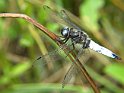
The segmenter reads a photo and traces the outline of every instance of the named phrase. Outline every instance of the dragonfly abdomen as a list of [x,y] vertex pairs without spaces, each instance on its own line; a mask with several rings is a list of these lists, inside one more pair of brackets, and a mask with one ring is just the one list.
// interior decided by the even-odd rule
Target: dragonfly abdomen
[[90,45],[89,43],[89,48],[97,52],[112,58],[116,59],[120,59],[120,57],[119,57],[114,53],[108,49],[102,46],[101,46],[93,41],[91,39]]

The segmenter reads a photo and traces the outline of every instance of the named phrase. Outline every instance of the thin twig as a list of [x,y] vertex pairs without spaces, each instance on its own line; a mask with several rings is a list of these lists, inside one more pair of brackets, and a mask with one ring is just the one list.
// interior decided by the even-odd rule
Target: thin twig
[[52,39],[55,41],[58,37],[59,38],[58,36],[51,32],[42,25],[40,24],[36,21],[30,17],[24,14],[10,13],[0,13],[0,17],[4,17],[13,18],[22,18],[29,22],[30,23],[31,23],[41,30],[46,34]]

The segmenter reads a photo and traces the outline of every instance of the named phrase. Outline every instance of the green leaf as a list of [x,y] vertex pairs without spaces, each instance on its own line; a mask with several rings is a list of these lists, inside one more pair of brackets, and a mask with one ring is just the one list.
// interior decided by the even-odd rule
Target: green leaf
[[47,28],[54,32],[57,32],[57,30],[59,26],[60,25],[56,24],[47,23]]
[[14,67],[13,68],[10,72],[9,75],[11,77],[15,77],[20,75],[26,71],[26,70],[30,68],[30,66],[29,62],[24,62],[26,63],[19,64]]
[[0,78],[0,84],[6,84],[10,82],[12,78],[16,78],[18,76],[22,74],[27,70],[29,69],[31,65],[30,66],[29,62],[25,62],[21,64],[19,64],[15,66],[11,69],[10,68],[10,72],[9,70],[8,73],[4,75]]
[[[67,86],[62,90],[61,84],[48,84],[40,83],[42,84],[36,83],[34,84],[20,84],[12,86],[11,89],[12,91],[9,93],[52,93],[50,92],[56,93],[54,92],[60,93],[60,91],[63,91],[63,93],[66,93],[64,92],[68,93],[70,91],[74,93],[83,93],[84,91],[82,87],[78,86]],[[89,93],[91,92],[86,92]]]
[[7,31],[8,31],[8,37],[11,39],[15,39],[16,38],[18,34],[18,29],[17,31],[18,26],[15,25],[15,29],[12,25]]
[[34,41],[32,37],[28,34],[25,34],[20,40],[20,42],[19,42],[21,46],[31,47],[29,46],[33,45]]
[[6,7],[6,5],[5,0],[0,0],[0,11],[5,9]]
[[99,9],[104,5],[104,1],[102,0],[85,0],[85,1],[80,7],[80,11],[83,21],[84,19],[85,24],[88,24],[85,26],[87,26],[91,29],[95,30],[96,32],[98,29],[98,23],[97,23],[100,16],[99,15]]
[[107,66],[105,69],[105,73],[106,73],[118,81],[124,84],[124,65],[120,64],[114,64]]

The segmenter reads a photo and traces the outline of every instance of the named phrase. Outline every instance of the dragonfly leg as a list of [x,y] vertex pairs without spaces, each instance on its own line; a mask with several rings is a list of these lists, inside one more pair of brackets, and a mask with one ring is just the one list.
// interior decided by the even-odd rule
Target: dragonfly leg
[[74,51],[75,49],[74,43],[70,44],[74,47],[71,49],[70,47],[69,50],[66,54],[66,58],[69,54],[69,53]]
[[69,39],[70,38],[65,38],[63,42],[65,44]]
[[72,48],[73,49],[69,48],[70,49],[67,54],[67,57],[69,53],[75,50],[75,42],[72,41],[72,45],[71,43],[72,47]]
[[72,41],[73,49],[74,51],[75,49],[75,42]]
[[63,44],[65,44],[69,39],[69,37],[66,38],[62,36],[58,36],[65,39],[59,39],[58,41],[62,43]]
[[82,49],[84,48],[81,48],[78,53],[76,57],[76,61],[82,52],[84,50]]

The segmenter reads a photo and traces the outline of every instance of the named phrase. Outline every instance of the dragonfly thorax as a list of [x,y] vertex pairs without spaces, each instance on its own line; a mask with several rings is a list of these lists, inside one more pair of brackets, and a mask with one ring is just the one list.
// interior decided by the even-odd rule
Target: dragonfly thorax
[[88,48],[89,47],[90,39],[87,34],[82,31],[79,30],[74,28],[64,27],[65,28],[61,29],[61,32],[62,36],[66,39],[63,39],[67,41],[65,42],[67,42],[69,38],[71,39],[74,44],[82,44],[83,46],[83,48]]
[[65,28],[61,29],[61,33],[64,38],[72,38],[79,37],[80,36],[80,32],[82,32],[77,30],[77,29],[67,27],[63,27]]

